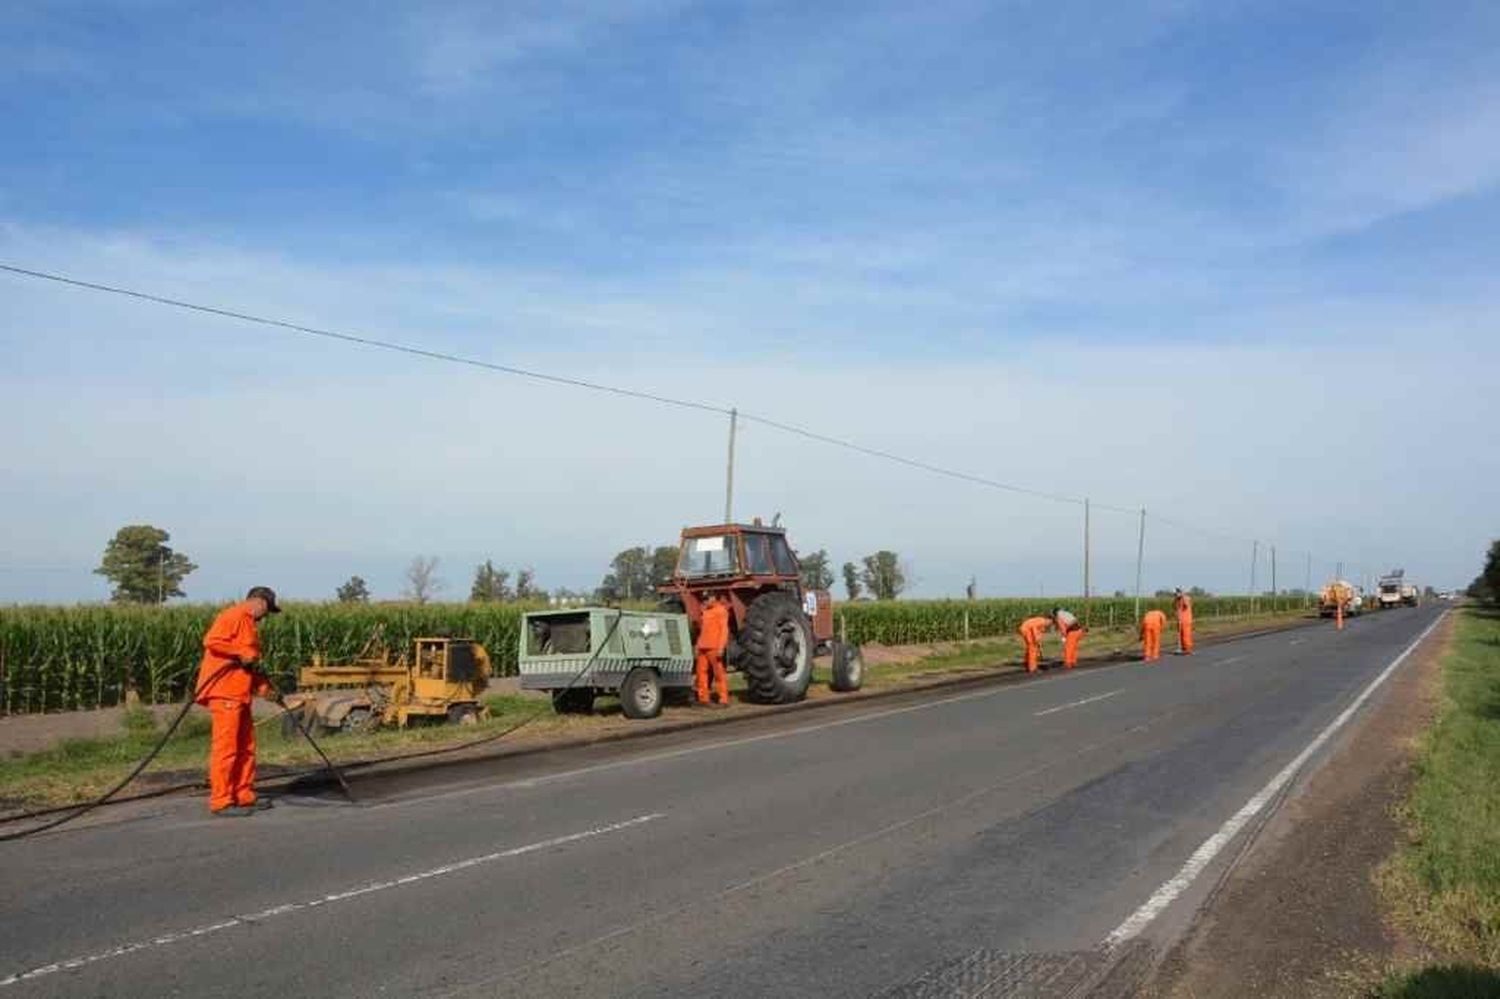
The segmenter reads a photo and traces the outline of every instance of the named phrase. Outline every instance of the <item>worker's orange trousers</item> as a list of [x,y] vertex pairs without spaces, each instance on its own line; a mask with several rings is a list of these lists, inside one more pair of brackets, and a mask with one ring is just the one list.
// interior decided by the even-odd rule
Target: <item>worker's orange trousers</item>
[[1085,630],[1080,626],[1067,632],[1063,640],[1063,663],[1066,669],[1072,669],[1077,665],[1078,657],[1078,648]]
[[1178,618],[1179,649],[1182,654],[1189,655],[1193,654],[1193,619],[1189,618]]
[[713,687],[721,703],[727,704],[729,700],[726,672],[721,651],[697,650],[694,673],[696,699],[700,703],[709,703],[710,673],[712,677]]
[[256,766],[255,731],[250,704],[224,698],[211,698],[208,702],[212,723],[209,762],[210,808],[215,811],[235,805],[252,805],[257,799],[253,788]]
[[1159,660],[1161,653],[1161,646],[1162,632],[1160,628],[1143,627],[1141,634],[1143,646],[1143,659],[1148,662]]
[[1041,645],[1040,634],[1029,632],[1020,632],[1024,644],[1025,662],[1025,667],[1028,673],[1036,673],[1039,667],[1041,651]]

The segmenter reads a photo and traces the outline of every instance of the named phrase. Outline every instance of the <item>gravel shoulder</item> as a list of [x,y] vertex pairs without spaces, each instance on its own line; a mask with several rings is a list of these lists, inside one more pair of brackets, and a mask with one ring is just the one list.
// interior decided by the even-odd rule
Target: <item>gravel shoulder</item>
[[1411,788],[1417,741],[1437,714],[1441,656],[1451,641],[1454,619],[1451,615],[1397,673],[1363,719],[1339,743],[1328,758],[1274,815],[1218,888],[1189,931],[1139,994],[1145,999],[1200,999],[1223,996],[1255,996],[1259,999],[1317,999],[1367,994],[1394,965],[1421,955],[1387,923],[1375,883],[1376,871],[1394,854],[1402,834],[1395,811]]

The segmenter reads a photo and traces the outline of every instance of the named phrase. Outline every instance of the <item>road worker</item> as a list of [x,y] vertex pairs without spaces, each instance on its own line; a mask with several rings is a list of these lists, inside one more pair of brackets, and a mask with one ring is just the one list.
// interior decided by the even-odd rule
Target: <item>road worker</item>
[[1143,661],[1150,662],[1158,660],[1161,654],[1161,638],[1167,623],[1166,613],[1158,609],[1152,609],[1143,616],[1140,627],[1140,636],[1143,647]]
[[729,637],[729,606],[721,596],[715,594],[709,596],[702,612],[699,634],[695,646],[696,654],[694,675],[696,700],[699,705],[710,705],[714,703],[710,698],[710,672],[718,706],[724,707],[729,704],[727,677],[723,658]]
[[1036,673],[1039,667],[1042,635],[1054,625],[1052,619],[1044,616],[1034,616],[1024,620],[1018,629],[1024,645],[1025,653],[1025,666],[1028,673]]
[[261,646],[257,623],[268,615],[280,612],[274,591],[266,586],[251,587],[245,600],[222,610],[216,617],[203,638],[204,651],[197,679],[195,700],[210,709],[212,725],[209,757],[210,811],[217,817],[245,816],[272,806],[269,800],[258,797],[254,789],[256,762],[255,730],[251,709],[252,696],[272,697],[274,690],[260,667]]
[[1176,588],[1174,596],[1174,606],[1179,637],[1179,653],[1183,655],[1191,655],[1193,651],[1193,610],[1191,597],[1180,588]]
[[1065,668],[1072,669],[1077,665],[1078,648],[1086,629],[1072,613],[1060,607],[1055,607],[1052,613],[1054,624],[1063,640],[1063,664]]

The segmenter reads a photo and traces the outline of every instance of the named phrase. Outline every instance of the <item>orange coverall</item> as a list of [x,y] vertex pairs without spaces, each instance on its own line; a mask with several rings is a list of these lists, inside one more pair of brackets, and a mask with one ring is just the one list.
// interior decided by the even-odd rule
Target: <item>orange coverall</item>
[[696,654],[694,676],[696,700],[702,704],[710,703],[709,690],[709,680],[711,671],[714,689],[721,704],[729,704],[727,677],[723,657],[729,636],[729,608],[726,603],[714,601],[703,609],[699,634],[695,646]]
[[1143,660],[1149,662],[1159,660],[1161,653],[1161,638],[1167,622],[1166,614],[1160,610],[1150,610],[1143,616],[1140,628],[1140,635],[1143,645]]
[[1078,658],[1078,647],[1086,630],[1080,621],[1067,612],[1070,619],[1059,622],[1054,622],[1063,636],[1063,664],[1066,669],[1071,669],[1076,666]]
[[1193,651],[1193,611],[1191,597],[1184,593],[1177,596],[1174,601],[1179,635],[1179,651],[1185,655],[1191,655]]
[[256,767],[255,733],[250,704],[253,695],[266,695],[272,690],[264,675],[237,664],[258,662],[261,650],[257,626],[247,601],[221,610],[203,638],[204,654],[200,664],[195,699],[210,709],[212,722],[209,762],[210,809],[214,811],[235,805],[248,806],[257,801],[253,787]]
[[1024,620],[1018,629],[1025,648],[1025,665],[1028,673],[1034,673],[1038,671],[1041,649],[1041,636],[1052,627],[1052,620],[1047,617],[1036,616]]

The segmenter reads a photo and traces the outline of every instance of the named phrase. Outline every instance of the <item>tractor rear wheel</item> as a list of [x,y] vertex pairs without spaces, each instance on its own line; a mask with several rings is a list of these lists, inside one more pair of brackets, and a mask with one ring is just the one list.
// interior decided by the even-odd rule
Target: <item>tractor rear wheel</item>
[[762,595],[750,605],[740,632],[738,663],[746,675],[749,699],[759,703],[794,703],[804,698],[811,679],[813,641],[810,624],[797,600],[787,593],[775,592]]

